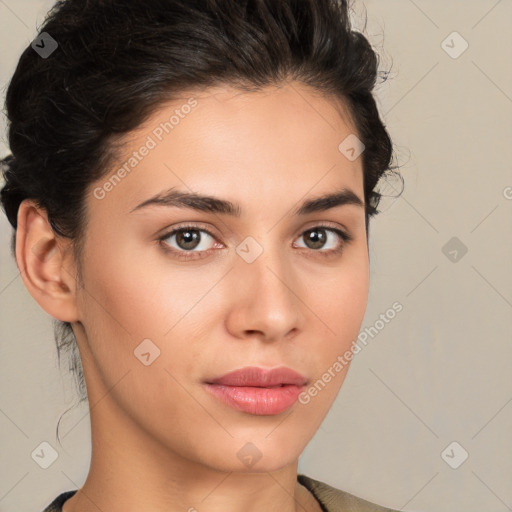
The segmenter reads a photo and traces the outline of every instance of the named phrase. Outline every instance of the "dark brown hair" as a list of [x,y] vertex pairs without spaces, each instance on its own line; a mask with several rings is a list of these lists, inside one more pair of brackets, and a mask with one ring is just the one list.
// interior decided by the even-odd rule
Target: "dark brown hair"
[[[59,44],[54,52],[44,59],[30,44],[22,53],[5,95],[10,154],[1,161],[5,184],[1,192],[1,203],[14,230],[11,249],[14,253],[18,208],[24,199],[31,198],[46,211],[53,230],[57,235],[72,239],[76,258],[80,262],[81,244],[86,227],[85,193],[90,184],[105,175],[116,158],[121,136],[137,128],[162,104],[189,90],[226,84],[249,92],[295,79],[338,101],[347,107],[365,149],[362,154],[367,237],[370,217],[376,214],[381,195],[376,188],[381,176],[395,168],[390,166],[393,154],[392,143],[378,112],[372,92],[378,77],[378,56],[362,33],[352,30],[347,0],[59,0],[48,14],[38,32],[48,34]],[[75,374],[81,401],[87,398],[80,360],[70,323],[54,320],[59,362],[61,349],[70,349],[69,367]]]

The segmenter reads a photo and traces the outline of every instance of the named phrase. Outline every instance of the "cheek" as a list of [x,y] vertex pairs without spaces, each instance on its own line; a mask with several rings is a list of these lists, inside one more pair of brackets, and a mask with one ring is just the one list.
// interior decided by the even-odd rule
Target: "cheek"
[[369,287],[369,273],[365,255],[361,252],[353,255],[350,261],[347,257],[344,264],[335,269],[330,269],[330,275],[316,276],[315,280],[311,279],[310,287],[312,291],[307,295],[307,303],[313,313],[311,317],[314,326],[310,331],[310,343],[307,349],[309,361],[314,362],[314,377],[303,403],[311,406],[313,410],[326,410],[334,400],[342,385],[352,361],[352,354],[346,357],[347,351],[351,351],[357,339],[366,310]]
[[92,354],[94,361],[90,365],[97,365],[106,385],[111,386],[128,371],[143,366],[134,354],[134,350],[145,339],[157,339],[161,334],[164,327],[157,322],[165,318],[165,304],[156,304],[152,302],[155,278],[151,271],[151,266],[142,260],[142,256],[117,232],[106,227],[91,229],[84,251],[85,256],[83,265],[84,289],[80,294],[82,320],[88,340],[87,345]]
[[157,247],[149,249],[124,240],[109,238],[110,242],[99,251],[90,251],[84,271],[86,290],[83,295],[85,303],[85,315],[84,322],[96,361],[100,362],[110,382],[130,369],[140,370],[141,365],[134,353],[143,342],[158,355],[151,367],[161,366],[185,374],[194,369],[194,364],[201,352],[201,343],[216,303],[209,297],[203,297],[221,278],[226,269],[218,268],[211,270],[207,265],[199,267],[171,264],[164,254],[159,253]]
[[309,291],[307,295],[307,303],[316,315],[318,320],[323,322],[328,333],[340,342],[346,341],[349,335],[357,335],[366,310],[369,288],[369,272],[368,261],[362,253],[358,252],[350,255],[339,266],[321,274],[313,274],[308,277],[307,287]]
[[91,306],[87,308],[95,317],[92,321],[102,323],[105,329],[122,332],[122,337],[132,337],[134,342],[140,338],[160,337],[172,326],[174,309],[178,311],[187,304],[188,287],[178,280],[169,282],[169,270],[161,267],[161,259],[151,257],[157,254],[157,247],[141,246],[127,236],[123,237],[116,233],[98,233],[96,243],[90,240],[87,255],[87,261],[84,272],[86,287],[85,301]]
[[310,363],[314,369],[310,385],[304,392],[299,401],[307,415],[320,421],[324,418],[342,387],[353,357],[352,351],[357,339],[366,310],[369,285],[368,270],[363,258],[358,264],[341,267],[327,279],[317,280],[317,285],[313,293],[308,294],[308,305],[314,313],[312,317],[315,326],[308,331],[311,335],[308,346],[304,351]]
[[[133,420],[143,423],[143,418],[150,418],[154,422],[172,426],[172,432],[186,431],[186,425],[192,421],[190,416],[200,414],[201,408],[190,400],[190,396],[182,386],[189,367],[193,367],[197,362],[200,351],[196,344],[187,342],[194,339],[193,326],[187,313],[209,287],[204,280],[190,281],[190,276],[184,276],[178,271],[172,276],[162,274],[158,265],[148,264],[146,249],[145,261],[141,252],[127,246],[110,244],[101,251],[90,255],[84,268],[85,290],[82,294],[84,307],[84,323],[93,360],[86,362],[90,375],[99,379],[105,389],[112,389],[110,395]],[[151,362],[147,365],[143,363],[146,352]],[[100,389],[99,394],[103,395],[105,391]]]

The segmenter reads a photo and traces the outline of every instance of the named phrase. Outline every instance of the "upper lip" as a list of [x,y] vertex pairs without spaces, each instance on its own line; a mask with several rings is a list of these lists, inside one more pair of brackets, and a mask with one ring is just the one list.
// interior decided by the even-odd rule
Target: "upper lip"
[[245,367],[228,373],[220,377],[210,381],[207,383],[231,386],[266,387],[281,385],[293,385],[302,386],[307,383],[306,377],[287,367],[282,366],[274,369],[267,369],[256,367]]

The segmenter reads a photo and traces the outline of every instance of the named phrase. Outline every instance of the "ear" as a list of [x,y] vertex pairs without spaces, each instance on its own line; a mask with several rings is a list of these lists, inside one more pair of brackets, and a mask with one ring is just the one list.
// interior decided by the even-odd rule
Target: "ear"
[[71,248],[71,241],[62,239],[55,234],[50,224],[45,210],[37,206],[33,200],[25,199],[19,206],[16,239],[16,261],[23,281],[28,291],[41,307],[53,317],[59,320],[69,322],[76,322],[78,318],[78,311],[76,305],[76,293],[78,286],[76,279],[75,264],[73,260]]

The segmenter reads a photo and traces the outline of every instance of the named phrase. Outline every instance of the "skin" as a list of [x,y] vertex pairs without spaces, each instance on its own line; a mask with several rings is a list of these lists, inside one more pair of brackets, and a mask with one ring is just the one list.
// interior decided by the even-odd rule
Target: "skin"
[[[194,511],[320,511],[319,503],[296,481],[298,458],[328,412],[346,376],[346,366],[307,405],[298,402],[281,414],[257,416],[233,409],[204,391],[203,382],[244,366],[288,366],[307,377],[310,385],[318,380],[357,337],[365,313],[369,284],[369,261],[363,207],[346,205],[302,216],[291,214],[302,201],[348,187],[364,201],[361,157],[351,162],[337,149],[341,141],[356,130],[331,99],[299,83],[294,82],[249,94],[221,85],[193,95],[199,104],[101,200],[92,194],[116,169],[90,186],[86,199],[88,214],[82,265],[83,284],[76,281],[78,263],[73,260],[70,241],[55,236],[44,212],[27,199],[20,206],[16,256],[26,288],[45,311],[59,320],[71,322],[80,351],[91,411],[92,457],[89,474],[81,490],[64,504],[64,512]],[[170,187],[219,197],[240,204],[240,218],[176,207],[149,207],[130,212],[137,204]],[[182,223],[202,224],[215,238],[199,231],[202,258],[185,261],[176,256],[187,251],[174,235],[159,243],[157,238]],[[187,96],[163,106],[127,139],[126,157],[143,145],[151,131],[187,101]],[[354,240],[346,243],[330,230],[323,248],[309,248],[304,232],[323,223],[348,231]],[[234,251],[248,235],[258,241],[264,252],[250,264]],[[160,356],[146,367],[133,352],[147,337],[160,349]],[[250,468],[242,463],[236,453],[249,441],[261,452],[261,459]],[[323,253],[344,244],[342,252],[326,257]]]

